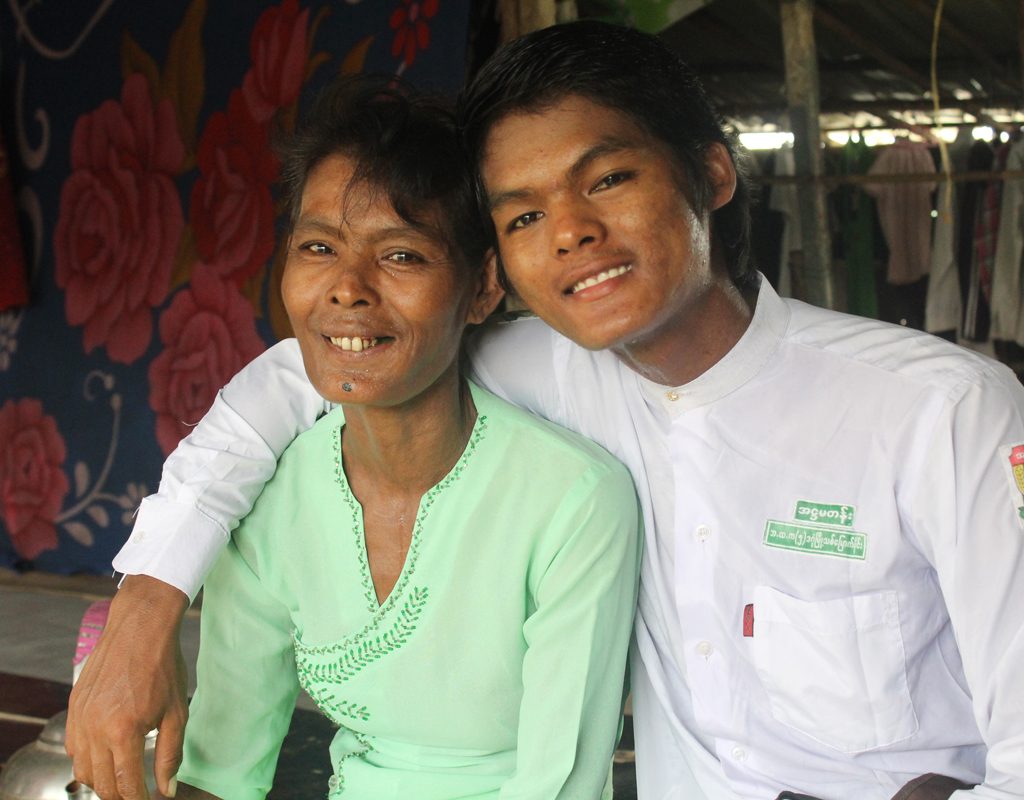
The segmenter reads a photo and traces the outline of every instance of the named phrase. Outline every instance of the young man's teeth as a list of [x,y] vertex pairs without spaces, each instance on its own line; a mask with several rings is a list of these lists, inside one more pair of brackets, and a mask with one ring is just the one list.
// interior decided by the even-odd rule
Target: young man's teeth
[[573,294],[587,288],[597,285],[611,278],[617,277],[631,270],[631,265],[624,265],[609,270],[600,272],[599,274],[578,282],[572,288]]
[[379,342],[378,338],[348,337],[329,337],[332,344],[341,347],[342,350],[347,351],[360,352],[376,346]]

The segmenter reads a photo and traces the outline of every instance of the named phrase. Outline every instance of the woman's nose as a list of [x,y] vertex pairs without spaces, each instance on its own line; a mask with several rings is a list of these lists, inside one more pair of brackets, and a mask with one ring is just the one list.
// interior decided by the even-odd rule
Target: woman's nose
[[335,274],[329,289],[329,297],[332,304],[340,305],[346,307],[353,307],[363,305],[373,305],[380,300],[373,278],[373,270],[371,265],[349,263],[335,268]]

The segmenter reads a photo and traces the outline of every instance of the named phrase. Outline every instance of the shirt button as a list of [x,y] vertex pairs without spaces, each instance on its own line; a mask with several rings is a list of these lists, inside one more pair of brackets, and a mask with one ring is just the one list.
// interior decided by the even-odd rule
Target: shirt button
[[731,751],[732,757],[736,760],[741,761],[745,760],[747,754],[746,753],[745,749],[739,746],[735,746]]
[[703,542],[710,538],[711,534],[711,529],[706,525],[702,525],[697,526],[695,533],[696,537],[698,541]]
[[339,781],[337,775],[331,775],[328,781],[328,787],[332,790],[336,789],[338,785]]
[[680,396],[679,393],[673,390],[671,390],[666,393],[666,398],[670,401],[674,402],[678,400]]
[[708,658],[713,653],[714,649],[710,642],[702,641],[696,647],[696,652],[703,657]]
[[137,542],[141,542],[146,538],[146,534],[144,530],[140,530],[135,532],[132,537],[133,541]]

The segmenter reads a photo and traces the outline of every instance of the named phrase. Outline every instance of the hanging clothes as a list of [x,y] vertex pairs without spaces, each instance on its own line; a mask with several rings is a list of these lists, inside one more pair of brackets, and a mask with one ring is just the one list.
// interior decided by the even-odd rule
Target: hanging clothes
[[[990,311],[988,301],[983,294],[975,241],[975,229],[988,181],[969,181],[964,184],[961,192],[959,207],[959,233],[957,249],[957,256],[963,312],[961,335],[968,340],[978,342],[987,341],[990,327]],[[971,146],[967,160],[967,172],[990,171],[994,160],[994,151],[988,143],[979,140]]]
[[[974,239],[981,291],[986,301],[991,305],[992,283],[995,261],[1003,183],[1001,179],[989,180],[983,194],[976,223]],[[996,147],[992,170],[997,173],[1005,171],[1011,145],[1008,141]]]
[[[1024,346],[1024,293],[1022,289],[1022,251],[1024,247],[1024,180],[1006,180],[1003,186],[991,289],[991,335],[994,340],[1007,340]],[[1024,169],[1024,138],[1011,145],[1005,166],[1007,171]]]
[[[843,185],[835,192],[834,200],[839,222],[840,238],[847,271],[847,312],[861,316],[878,319],[879,313],[877,290],[875,279],[874,236],[876,209],[874,200],[857,186]],[[867,173],[874,161],[874,151],[859,136],[855,142],[852,138],[842,149],[839,164],[839,172],[844,175],[862,175]]]
[[925,330],[955,342],[961,319],[961,297],[955,245],[956,223],[955,185],[944,180],[939,187],[936,206],[937,214],[933,234],[929,282],[925,311]]
[[[944,337],[952,341],[956,341],[960,330],[963,304],[957,255],[957,245],[959,232],[957,215],[959,188],[955,182],[942,180],[939,186],[933,232],[929,283],[926,301],[925,318],[925,330]],[[965,169],[973,138],[969,128],[962,127],[948,150],[952,170],[957,173]]]
[[[935,189],[935,181],[920,183],[885,183],[865,185],[865,190],[876,199],[881,225],[890,253],[887,269],[887,282],[896,285],[906,285],[917,281],[928,274],[930,264],[932,193]],[[926,145],[908,142],[897,142],[880,153],[869,171],[870,175],[892,175],[935,172],[935,167]]]
[[[751,256],[756,267],[778,291],[781,254],[780,250],[785,224],[784,216],[771,207],[771,198],[778,187],[760,182],[756,202],[751,205]],[[756,157],[749,158],[747,164],[749,175],[756,180],[758,176],[774,174],[775,151],[763,151]]]
[[0,134],[0,311],[20,306],[27,305],[29,298],[29,289],[25,258],[23,253],[18,225],[12,185],[9,172],[9,162],[2,136]]
[[[795,184],[775,184],[772,190],[769,207],[782,215],[784,221],[780,247],[780,263],[777,289],[779,296],[793,297],[792,276],[794,271],[792,261],[802,258],[802,239],[799,209]],[[774,167],[776,176],[795,176],[795,162],[792,147],[787,145],[776,152]]]

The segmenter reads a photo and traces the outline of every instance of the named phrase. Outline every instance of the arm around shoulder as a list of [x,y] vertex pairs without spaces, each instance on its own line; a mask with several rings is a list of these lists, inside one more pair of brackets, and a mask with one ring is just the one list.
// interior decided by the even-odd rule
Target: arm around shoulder
[[275,470],[278,457],[297,435],[310,427],[329,406],[308,382],[295,339],[279,342],[240,371],[219,394],[212,407],[187,438],[183,440],[165,462],[158,493],[144,499],[132,535],[114,560],[116,570],[130,574],[148,574],[174,586],[194,598],[208,569],[212,566],[232,529],[245,516]]

